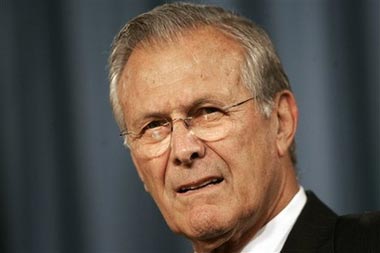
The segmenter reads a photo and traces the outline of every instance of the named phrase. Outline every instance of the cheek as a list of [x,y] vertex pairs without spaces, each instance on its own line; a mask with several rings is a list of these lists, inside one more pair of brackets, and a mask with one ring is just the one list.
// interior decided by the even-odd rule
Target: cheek
[[219,153],[224,159],[230,168],[231,180],[233,183],[234,191],[237,191],[241,201],[244,203],[257,203],[261,196],[265,195],[265,192],[270,186],[274,176],[274,169],[276,165],[275,136],[274,131],[270,124],[270,120],[263,120],[259,122],[248,122],[242,127],[236,131],[234,138],[230,138],[223,141],[224,148],[223,150],[223,154]]
[[251,124],[248,123],[239,129],[234,129],[234,135],[225,140],[223,144],[225,148],[223,155],[231,167],[240,167],[241,173],[244,172],[244,174],[254,176],[258,167],[265,167],[265,163],[269,162],[267,159],[273,155],[272,149],[273,149],[275,143],[270,138],[270,131],[268,128],[267,124],[260,124],[260,128],[253,123]]
[[160,158],[156,158],[148,160],[146,159],[140,159],[132,155],[132,158],[135,165],[138,173],[141,179],[147,188],[147,189],[154,197],[157,192],[161,192],[164,187],[165,180],[165,173],[166,163],[164,159]]

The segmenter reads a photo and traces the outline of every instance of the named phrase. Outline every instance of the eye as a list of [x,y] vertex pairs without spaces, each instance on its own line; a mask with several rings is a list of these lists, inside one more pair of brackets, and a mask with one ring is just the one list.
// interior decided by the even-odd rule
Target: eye
[[201,115],[205,115],[214,113],[221,112],[218,108],[212,107],[204,107],[206,108],[201,108],[200,113]]
[[208,121],[212,121],[220,119],[225,113],[224,112],[222,109],[215,107],[203,107],[198,109],[193,117],[194,118],[198,121],[203,121],[201,122]]
[[159,120],[155,120],[150,122],[146,125],[143,128],[141,132],[142,132],[143,135],[146,131],[147,131],[155,129],[161,127],[167,126],[170,123],[167,120],[163,119]]
[[196,113],[196,116],[203,116],[211,114],[219,113],[223,113],[221,109],[214,107],[201,107],[203,108],[199,108]]

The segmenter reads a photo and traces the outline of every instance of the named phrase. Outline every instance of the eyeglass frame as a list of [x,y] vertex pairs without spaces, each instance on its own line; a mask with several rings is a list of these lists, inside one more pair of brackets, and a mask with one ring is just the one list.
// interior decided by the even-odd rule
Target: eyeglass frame
[[[187,122],[191,121],[195,117],[191,116],[188,116],[190,117],[180,118],[176,118],[168,120],[169,119],[165,119],[170,126],[170,135],[173,131],[173,126],[176,121],[180,121],[181,120],[185,123],[186,127],[188,127],[192,124]],[[257,98],[258,97],[254,96],[234,104],[225,106],[219,109],[224,111],[224,113],[228,112],[231,109],[239,106],[242,105],[251,100],[253,100]],[[129,131],[125,129],[126,130],[122,130],[119,134],[119,136],[124,137],[130,135],[135,135],[137,139],[138,138],[142,138],[140,137],[143,136],[143,133],[136,133],[132,131]]]

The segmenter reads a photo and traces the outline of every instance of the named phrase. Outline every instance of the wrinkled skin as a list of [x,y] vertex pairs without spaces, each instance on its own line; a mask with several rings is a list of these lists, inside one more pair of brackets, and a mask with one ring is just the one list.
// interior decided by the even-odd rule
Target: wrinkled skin
[[[211,142],[202,141],[191,133],[181,121],[175,122],[170,145],[167,151],[158,157],[148,159],[140,156],[131,149],[131,154],[139,175],[147,190],[156,202],[170,228],[175,232],[184,235],[193,242],[194,249],[198,252],[237,252],[250,240],[259,229],[284,208],[299,188],[289,156],[288,149],[294,137],[297,120],[297,109],[293,95],[288,90],[277,94],[271,115],[267,118],[261,113],[255,99],[236,108],[229,117],[234,126],[223,139]],[[171,119],[185,117],[196,106],[224,106],[241,101],[253,95],[239,80],[243,51],[236,42],[212,28],[206,27],[192,31],[181,37],[177,42],[152,45],[151,47],[139,47],[134,50],[122,73],[118,92],[128,129],[135,129],[150,120],[152,114],[159,114]],[[182,193],[177,190],[182,186],[196,186],[215,178],[222,179],[222,182]]]

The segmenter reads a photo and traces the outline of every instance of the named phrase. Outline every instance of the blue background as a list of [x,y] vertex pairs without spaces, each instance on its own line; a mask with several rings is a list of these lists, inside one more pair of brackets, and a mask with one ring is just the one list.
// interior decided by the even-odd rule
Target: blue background
[[[78,252],[83,253],[164,253],[191,252],[190,243],[170,232],[149,195],[145,193],[132,164],[127,150],[123,148],[108,100],[107,59],[112,38],[130,18],[157,5],[163,1],[93,0],[34,0],[6,0],[0,2],[0,190],[1,252],[30,253]],[[327,1],[310,0],[228,1],[201,1],[216,4],[244,14],[265,28],[272,37],[294,90],[300,110],[300,121],[297,135],[298,173],[300,181],[306,189],[312,189],[339,214],[380,209],[380,88],[380,38],[379,1]]]

